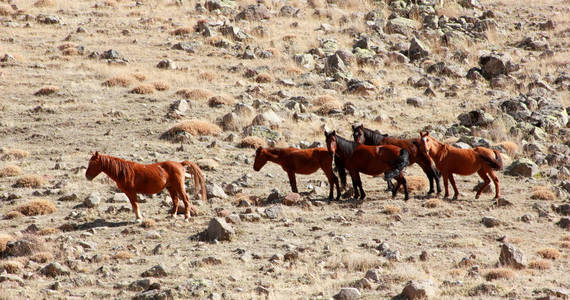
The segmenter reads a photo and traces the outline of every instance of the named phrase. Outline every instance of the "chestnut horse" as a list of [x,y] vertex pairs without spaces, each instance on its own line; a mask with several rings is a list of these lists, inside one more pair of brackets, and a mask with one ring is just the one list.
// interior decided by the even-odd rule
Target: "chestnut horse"
[[93,180],[96,176],[102,172],[108,175],[111,179],[115,181],[120,190],[126,194],[129,199],[136,217],[136,222],[142,222],[140,211],[138,206],[137,193],[150,194],[155,194],[167,187],[173,202],[173,206],[171,216],[175,218],[178,210],[178,199],[181,198],[185,206],[185,220],[188,221],[190,216],[190,207],[194,215],[197,212],[195,207],[191,205],[188,197],[185,191],[185,167],[188,167],[188,171],[193,175],[194,179],[196,197],[200,188],[201,198],[205,201],[207,197],[204,177],[200,169],[195,163],[188,161],[179,162],[167,161],[145,165],[111,156],[102,154],[95,152],[90,159],[85,175],[88,180]]
[[492,170],[501,170],[503,166],[502,158],[500,154],[497,150],[493,150],[483,147],[477,147],[470,149],[460,149],[448,144],[441,143],[426,132],[420,132],[420,147],[421,151],[429,155],[430,158],[442,175],[445,187],[445,193],[444,198],[449,197],[448,186],[448,180],[450,181],[454,190],[454,195],[453,200],[457,199],[459,194],[453,175],[458,174],[464,176],[470,175],[476,172],[484,181],[484,183],[477,192],[475,198],[478,199],[483,191],[490,183],[489,175],[494,183],[496,191],[495,199],[500,198],[499,180]]
[[[390,137],[386,134],[381,134],[379,131],[366,128],[362,125],[352,125],[354,142],[361,143],[367,145],[394,145],[406,149],[410,156],[410,165],[416,163],[422,168],[428,179],[430,186],[428,193],[428,195],[434,193],[434,181],[437,188],[437,194],[441,193],[441,190],[439,178],[440,176],[437,171],[432,165],[428,156],[419,150],[420,144],[420,138],[410,139],[402,139]],[[392,185],[390,180],[388,182],[389,189]]]
[[329,201],[333,199],[333,194],[334,186],[337,186],[337,201],[340,197],[340,186],[337,178],[333,171],[332,164],[332,159],[327,149],[323,148],[300,149],[292,147],[288,148],[265,148],[257,147],[253,169],[258,172],[268,161],[278,164],[287,172],[292,192],[298,193],[296,182],[295,174],[311,174],[315,172],[319,169],[323,170],[328,180],[330,188],[329,197]]
[[366,195],[363,189],[360,177],[360,173],[374,176],[384,173],[385,180],[397,179],[397,186],[391,190],[394,198],[400,185],[404,186],[405,201],[409,199],[408,194],[407,183],[401,171],[409,164],[409,154],[407,150],[393,145],[371,146],[361,144],[347,140],[337,135],[335,130],[329,133],[325,132],[326,142],[328,151],[334,156],[338,157],[343,167],[347,169],[352,179],[354,194],[354,198],[364,199]]

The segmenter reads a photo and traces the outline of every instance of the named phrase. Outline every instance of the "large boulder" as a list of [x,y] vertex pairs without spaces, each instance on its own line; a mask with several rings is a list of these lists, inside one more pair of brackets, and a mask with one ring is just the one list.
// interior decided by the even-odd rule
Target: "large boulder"
[[427,299],[431,298],[435,296],[435,290],[434,283],[430,280],[423,281],[412,281],[408,282],[402,291],[401,295],[403,299],[411,300],[418,299]]
[[386,33],[392,34],[395,33],[405,35],[407,36],[411,34],[411,32],[420,26],[419,22],[418,22],[414,20],[400,17],[396,17],[388,21],[385,28]]
[[411,41],[408,52],[408,56],[412,61],[415,60],[424,58],[428,56],[430,52],[430,49],[423,42],[418,39],[414,37]]
[[508,243],[504,243],[501,248],[500,256],[499,258],[499,262],[501,265],[515,267],[513,268],[521,269],[526,267],[526,259],[523,252],[512,245]]
[[270,12],[265,5],[261,4],[257,4],[253,5],[249,5],[243,10],[235,16],[236,21],[242,20],[255,21],[259,21],[265,19],[269,19],[271,16]]
[[538,166],[531,160],[526,158],[522,158],[515,161],[509,166],[505,169],[505,174],[513,176],[533,177],[539,172]]
[[354,300],[358,299],[362,296],[361,295],[360,291],[356,288],[350,287],[346,287],[348,288],[341,288],[340,292],[333,297],[336,300]]
[[202,237],[204,240],[211,241],[215,240],[222,241],[230,241],[235,234],[235,232],[231,225],[226,222],[223,218],[212,218],[209,223],[208,228],[202,233]]
[[479,59],[479,64],[481,68],[483,76],[488,80],[489,80],[501,74],[506,75],[511,72],[518,70],[519,66],[512,63],[510,58],[508,55],[488,54],[483,54]]
[[491,114],[487,113],[480,109],[476,109],[478,110],[471,111],[467,113],[463,113],[458,116],[458,120],[459,120],[461,125],[469,127],[474,126],[486,126],[490,125],[494,122],[494,118]]

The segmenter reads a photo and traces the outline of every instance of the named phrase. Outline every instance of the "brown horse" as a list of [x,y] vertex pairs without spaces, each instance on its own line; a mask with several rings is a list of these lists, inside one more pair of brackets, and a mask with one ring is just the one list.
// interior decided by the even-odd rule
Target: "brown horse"
[[[422,168],[428,179],[430,186],[428,193],[428,195],[434,193],[434,181],[437,188],[437,194],[441,193],[441,190],[438,172],[433,167],[428,156],[419,150],[420,144],[420,138],[410,139],[402,139],[390,137],[386,134],[381,134],[379,131],[366,128],[362,125],[352,125],[353,133],[353,138],[355,142],[367,145],[394,145],[406,149],[410,156],[410,165],[416,163]],[[392,185],[389,180],[388,183],[389,189]]]
[[329,133],[325,132],[326,142],[328,151],[334,156],[337,156],[343,167],[347,169],[352,179],[354,194],[354,198],[364,199],[366,195],[363,189],[360,177],[360,173],[374,176],[384,173],[385,180],[397,179],[397,183],[396,187],[392,189],[392,198],[396,195],[398,189],[403,183],[405,196],[405,200],[409,199],[406,181],[401,171],[409,164],[409,155],[406,149],[391,145],[377,146],[369,146],[350,141],[336,135],[336,130]]
[[501,170],[503,166],[502,158],[500,154],[497,150],[493,150],[483,147],[477,147],[470,149],[460,149],[448,144],[444,144],[429,135],[429,132],[420,132],[421,139],[420,146],[421,151],[429,155],[430,159],[434,162],[436,167],[442,174],[445,187],[445,193],[444,198],[449,197],[448,186],[448,180],[450,181],[454,190],[454,195],[453,200],[457,199],[459,194],[453,175],[458,174],[464,176],[470,175],[477,172],[484,181],[483,185],[477,192],[475,198],[478,199],[483,191],[490,183],[489,175],[493,181],[496,189],[495,199],[500,198],[499,180],[492,170]]
[[195,207],[191,205],[185,190],[184,179],[185,181],[185,167],[188,167],[188,171],[193,175],[194,179],[196,197],[200,188],[202,199],[205,201],[207,197],[204,177],[200,169],[195,163],[188,161],[178,162],[168,161],[145,165],[111,156],[102,154],[95,152],[90,159],[85,175],[88,180],[92,180],[99,174],[103,172],[115,181],[120,190],[124,192],[129,199],[136,217],[136,222],[142,222],[140,211],[138,206],[137,193],[150,194],[155,194],[167,187],[173,202],[173,206],[171,216],[175,217],[178,210],[178,198],[181,198],[185,205],[185,220],[188,221],[190,216],[190,207],[194,215],[197,212]]
[[298,193],[296,182],[295,174],[311,174],[315,172],[319,169],[323,170],[328,180],[330,188],[329,201],[333,199],[333,194],[334,186],[337,186],[337,201],[340,197],[340,188],[338,178],[334,174],[332,166],[332,158],[325,148],[300,149],[291,147],[289,148],[265,148],[259,147],[256,151],[256,155],[253,167],[255,171],[259,171],[268,161],[278,164],[287,172],[292,192]]

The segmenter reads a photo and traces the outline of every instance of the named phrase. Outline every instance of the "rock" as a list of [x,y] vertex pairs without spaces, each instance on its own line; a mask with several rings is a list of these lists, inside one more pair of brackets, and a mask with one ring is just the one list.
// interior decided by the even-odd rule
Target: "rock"
[[180,99],[173,102],[169,107],[169,115],[176,117],[184,116],[189,108],[188,102],[184,99]]
[[282,124],[283,121],[274,111],[270,110],[265,112],[254,117],[251,124],[254,125],[271,126],[275,126],[271,128],[273,128],[277,127]]
[[283,204],[289,206],[293,206],[297,204],[301,199],[301,195],[297,193],[290,193],[284,198],[283,203]]
[[127,288],[129,291],[138,292],[147,290],[150,286],[151,282],[150,283],[150,279],[140,279],[142,280],[137,280],[130,283]]
[[263,295],[268,296],[270,294],[270,290],[268,288],[261,286],[259,286],[254,289],[254,291],[259,295]]
[[542,30],[554,30],[556,26],[555,27],[555,23],[551,20],[548,20],[548,21],[541,23],[539,23],[539,28]]
[[145,291],[137,294],[131,299],[134,300],[170,300],[174,299],[173,292],[169,289],[165,290],[157,289],[153,289],[151,290]]
[[184,51],[188,53],[195,53],[196,51],[197,44],[189,42],[181,42],[174,44],[172,47],[172,49],[176,50],[180,50]]
[[294,59],[297,64],[307,69],[313,69],[315,64],[313,57],[311,54],[297,54],[299,55],[295,55],[293,59]]
[[391,34],[397,33],[402,35],[409,36],[413,30],[420,27],[420,25],[417,21],[410,19],[399,17],[391,19],[387,22],[385,29],[386,33]]
[[569,230],[570,230],[570,218],[566,217],[564,217],[560,219],[556,224],[557,225],[564,229]]
[[168,69],[172,70],[177,69],[176,65],[173,61],[169,59],[164,59],[166,60],[161,60],[156,66],[157,68],[164,69]]
[[502,223],[497,219],[493,217],[483,217],[481,223],[483,223],[486,227],[490,228],[498,226]]
[[217,169],[219,165],[218,162],[217,162],[213,159],[205,158],[207,159],[200,159],[196,161],[196,164],[203,170],[212,171]]
[[63,275],[68,275],[71,273],[68,269],[57,262],[54,262],[47,265],[40,270],[40,273],[46,276],[53,277],[55,277]]
[[535,51],[544,51],[550,49],[549,44],[545,41],[540,41],[536,40],[531,37],[527,37],[522,40],[518,42],[515,46],[526,50]]
[[5,281],[12,281],[17,283],[21,286],[24,286],[25,284],[24,280],[18,276],[13,274],[1,274],[0,277],[0,283],[1,283]]
[[111,59],[109,60],[121,59],[120,54],[118,51],[111,49],[102,53],[100,56],[101,59]]
[[368,96],[375,92],[376,88],[373,84],[368,81],[363,81],[355,79],[348,80],[346,92],[363,96]]
[[284,17],[296,17],[297,15],[301,10],[293,7],[289,5],[286,5],[282,6],[279,12],[279,16]]
[[526,259],[522,251],[516,248],[512,245],[508,243],[504,243],[501,248],[500,256],[499,259],[499,263],[502,265],[511,266],[518,269],[526,268]]
[[280,205],[272,205],[274,206],[267,207],[264,211],[265,216],[270,219],[277,219],[283,216],[283,207]]
[[226,222],[223,218],[212,218],[209,223],[208,228],[203,232],[202,236],[204,240],[211,241],[215,240],[222,241],[230,241],[235,234],[235,232],[231,225]]
[[431,280],[419,281],[409,281],[404,288],[401,293],[402,298],[410,300],[419,299],[426,299],[431,298],[435,296],[434,284]]
[[62,21],[60,17],[59,16],[49,15],[45,15],[41,14],[36,17],[36,21],[43,24],[60,24]]
[[553,203],[552,208],[552,209],[559,214],[565,216],[570,216],[570,204],[566,203],[567,204],[562,204],[558,206],[554,205]]
[[161,277],[165,277],[168,275],[164,267],[164,266],[160,265],[156,265],[149,269],[145,271],[140,275],[143,277],[153,277],[157,278]]
[[430,55],[430,49],[423,42],[418,39],[414,38],[412,38],[408,52],[408,57],[409,57],[411,61],[424,58]]
[[360,290],[365,289],[372,289],[372,284],[370,280],[366,278],[362,278],[353,283],[352,286]]
[[223,188],[218,185],[214,183],[212,184],[208,184],[206,185],[207,195],[208,198],[217,197],[217,198],[226,199],[228,198],[227,194],[224,192]]
[[462,7],[470,9],[475,8],[482,8],[482,4],[477,0],[461,0],[457,2],[462,6]]
[[32,241],[27,240],[25,239],[21,239],[23,240],[12,241],[7,243],[5,249],[2,254],[5,256],[16,256],[14,257],[23,256],[28,256],[33,254],[35,250],[38,246]]
[[85,198],[84,202],[83,202],[86,207],[91,208],[98,206],[101,202],[101,198],[98,192],[92,192]]
[[487,113],[480,109],[476,109],[478,110],[471,111],[467,113],[463,113],[458,116],[458,120],[459,120],[461,125],[469,127],[474,126],[483,126],[483,127],[491,125],[495,121],[491,114]]
[[363,278],[366,278],[374,282],[376,282],[380,281],[380,275],[378,271],[379,270],[373,269],[367,271],[365,277]]
[[327,58],[324,69],[327,76],[336,76],[338,75],[346,77],[346,75],[349,72],[343,61],[337,54],[333,54],[328,57]]
[[499,294],[499,290],[496,285],[489,283],[482,283],[468,291],[468,295],[473,297],[474,296],[481,296],[485,295],[492,296],[498,296]]
[[265,5],[261,4],[257,4],[253,5],[249,5],[243,10],[235,16],[236,21],[242,20],[255,21],[260,21],[263,19],[269,19],[271,15],[270,16],[270,12]]
[[261,216],[259,214],[255,213],[244,213],[246,214],[241,214],[239,215],[240,221],[249,222],[258,222],[261,218]]
[[340,292],[332,297],[336,300],[353,300],[361,298],[361,294],[357,288],[349,287],[345,287],[347,288],[341,288]]
[[416,107],[422,107],[425,103],[426,102],[424,98],[414,97],[409,97],[411,98],[407,98],[406,101],[407,104]]
[[501,74],[506,75],[511,72],[518,70],[519,66],[512,63],[508,55],[488,54],[483,54],[479,59],[479,64],[481,68],[483,76],[488,80],[489,80]]
[[537,174],[539,170],[537,165],[529,159],[523,158],[515,161],[509,166],[506,169],[504,173],[508,175],[515,176],[529,177],[533,177]]

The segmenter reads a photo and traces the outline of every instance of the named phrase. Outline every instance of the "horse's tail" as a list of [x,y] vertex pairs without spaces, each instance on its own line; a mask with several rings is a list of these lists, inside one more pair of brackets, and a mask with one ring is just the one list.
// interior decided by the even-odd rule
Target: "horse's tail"
[[479,153],[479,157],[481,157],[484,161],[486,163],[493,169],[497,170],[501,170],[503,167],[503,162],[502,157],[499,151],[495,149],[493,151],[495,155],[495,159],[489,156],[485,153]]
[[346,186],[346,182],[347,176],[345,168],[343,159],[342,159],[335,155],[334,158],[334,162],[340,179],[341,185],[343,188],[343,190]]
[[202,172],[200,168],[196,163],[189,161],[184,161],[180,163],[188,169],[188,171],[193,175],[195,186],[195,190],[196,194],[198,193],[198,189],[200,189],[200,193],[203,201],[207,201],[207,195],[205,183],[205,179]]
[[405,167],[409,165],[410,160],[409,159],[409,151],[404,148],[403,147],[400,151],[398,158],[391,162],[391,164],[393,168],[390,170],[386,171],[384,176],[386,180],[389,180],[397,176]]

